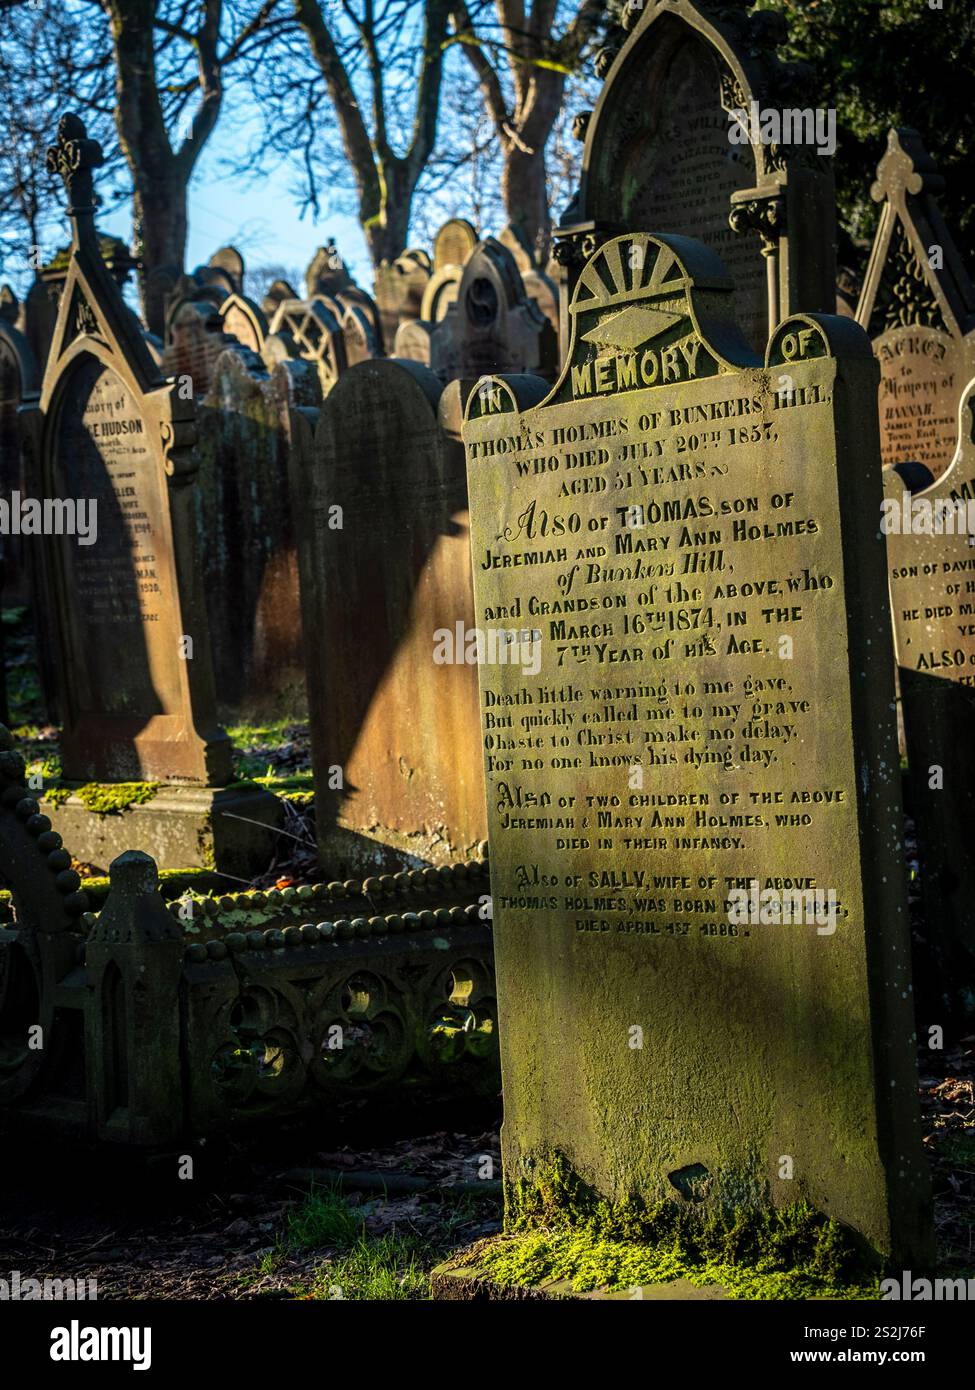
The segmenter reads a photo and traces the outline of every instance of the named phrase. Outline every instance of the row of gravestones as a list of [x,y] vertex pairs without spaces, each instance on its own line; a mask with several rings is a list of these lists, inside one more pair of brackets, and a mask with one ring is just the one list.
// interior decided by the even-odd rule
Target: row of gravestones
[[[243,300],[243,262],[228,248],[173,292],[172,325],[184,314],[220,307],[222,324],[236,329],[235,343],[222,332],[216,340],[222,367],[215,377],[195,359],[181,359],[175,340],[166,347],[162,361],[171,372],[187,366],[195,389],[200,376],[208,389],[198,423],[200,546],[207,609],[211,630],[219,706],[237,710],[263,698],[263,712],[300,711],[304,684],[297,560],[286,488],[281,485],[291,453],[291,409],[317,406],[313,375],[289,358],[271,374],[238,344],[261,311]],[[342,450],[348,459],[381,458],[388,446],[376,432],[384,408],[373,409],[375,374],[358,377],[345,418],[331,424],[335,459]],[[435,248],[434,270],[419,312],[447,320],[458,301],[448,302],[451,289],[463,288],[462,257],[475,251],[473,231],[455,222],[443,230]],[[308,272],[308,293],[348,290],[348,276],[332,248],[326,248]],[[675,92],[683,89],[685,67],[694,72],[700,60],[699,36],[675,46],[667,81]],[[537,367],[538,354],[515,354],[515,363],[496,347],[475,360],[476,368]],[[504,275],[484,289],[484,267],[478,263],[465,297],[475,304],[491,298]],[[695,198],[700,229],[706,237],[708,211],[702,197],[711,166],[705,161],[696,171]],[[684,185],[667,206],[666,221],[679,223],[680,210],[693,201]],[[354,824],[387,824],[370,817],[374,798],[360,794],[347,800],[363,809]],[[293,302],[290,286],[277,286],[268,297],[280,305]],[[779,251],[777,261],[801,264],[800,248]],[[357,733],[361,700],[354,699],[347,724]],[[307,563],[312,593],[319,584],[320,567]],[[597,141],[587,160],[595,169],[602,158]],[[344,766],[344,759],[329,756],[322,768]],[[385,374],[380,381],[399,380],[409,390],[406,376]],[[430,322],[424,318],[401,325],[398,332]],[[333,742],[349,751],[349,733]],[[307,466],[298,475],[302,490]],[[469,843],[466,829],[458,848]],[[661,166],[654,152],[650,168]],[[398,759],[404,745],[394,744]]]
[[[426,796],[442,841],[483,804],[464,770],[484,754],[506,1111],[507,1180],[549,1190],[556,1158],[610,1200],[667,1198],[689,1209],[784,1206],[800,1197],[854,1231],[877,1253],[922,1268],[931,1255],[925,1171],[918,1135],[909,949],[880,467],[876,358],[858,325],[834,316],[832,185],[816,152],[751,143],[729,162],[726,110],[774,100],[787,76],[767,54],[775,19],[669,0],[639,15],[587,127],[581,194],[561,229],[563,369],[554,386],[535,374],[459,383],[448,395],[424,365],[370,360],[341,377],[317,415],[291,408],[291,470],[318,788],[338,766],[346,784],[323,820],[375,853],[404,805],[409,846]],[[66,542],[54,548],[50,599],[66,671],[64,755],[80,772],[216,783],[225,775],[227,745],[215,724],[205,600],[193,558],[194,412],[160,376],[98,255],[91,206],[92,143],[68,120],[53,156],[67,182],[76,236],[30,452],[49,496],[97,493],[123,515],[122,539],[91,561]],[[457,420],[464,409],[470,508],[455,468]],[[777,893],[801,891],[806,918],[772,916]],[[517,659],[487,639],[500,629],[531,632]],[[454,638],[453,659],[431,659],[433,626]],[[470,732],[472,663],[480,681],[478,734]],[[735,224],[758,232],[757,245],[727,236],[728,201]],[[469,524],[476,602],[465,616]],[[482,633],[488,658],[470,663],[469,630]],[[959,806],[955,782],[944,778],[945,807]],[[943,772],[958,750],[941,745]]]

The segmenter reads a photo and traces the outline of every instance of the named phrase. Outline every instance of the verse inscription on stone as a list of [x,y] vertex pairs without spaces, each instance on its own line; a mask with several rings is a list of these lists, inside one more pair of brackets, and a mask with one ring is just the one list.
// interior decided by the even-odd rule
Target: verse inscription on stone
[[[834,742],[829,773],[811,776],[823,715],[816,701],[823,669],[844,654],[835,639],[843,606],[842,574],[832,533],[836,484],[814,468],[796,478],[782,460],[801,447],[808,418],[828,414],[831,390],[823,380],[809,380],[790,403],[759,382],[714,377],[703,384],[594,402],[584,424],[571,404],[546,411],[544,429],[470,443],[470,461],[501,469],[506,485],[505,525],[475,555],[479,611],[501,625],[539,630],[543,669],[534,688],[509,667],[483,667],[485,744],[497,826],[503,840],[523,841],[527,831],[538,856],[593,861],[556,905],[560,910],[604,915],[574,918],[574,930],[656,935],[679,940],[702,934],[730,940],[750,933],[729,923],[723,905],[729,889],[758,879],[764,887],[826,888],[831,864],[856,812],[852,762]],[[512,575],[530,571],[532,592],[511,601]],[[533,864],[512,863],[515,885],[532,886]],[[534,909],[536,898],[512,893],[510,906]],[[579,778],[588,790],[566,797],[564,785]],[[638,852],[643,868],[612,867]]]

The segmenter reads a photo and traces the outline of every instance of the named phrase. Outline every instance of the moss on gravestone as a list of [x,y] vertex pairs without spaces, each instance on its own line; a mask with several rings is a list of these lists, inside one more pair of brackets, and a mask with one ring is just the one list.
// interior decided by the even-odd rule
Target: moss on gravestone
[[506,1185],[506,1234],[475,1246],[452,1262],[455,1268],[471,1266],[500,1286],[537,1285],[548,1280],[569,1280],[575,1291],[630,1288],[684,1278],[697,1286],[721,1284],[734,1299],[794,1299],[814,1297],[877,1298],[879,1286],[876,1259],[849,1230],[800,1199],[785,1208],[715,1206],[704,1212],[666,1199],[645,1206],[632,1195],[615,1202],[600,1195],[583,1181],[563,1154],[554,1151],[537,1158],[527,1178]]

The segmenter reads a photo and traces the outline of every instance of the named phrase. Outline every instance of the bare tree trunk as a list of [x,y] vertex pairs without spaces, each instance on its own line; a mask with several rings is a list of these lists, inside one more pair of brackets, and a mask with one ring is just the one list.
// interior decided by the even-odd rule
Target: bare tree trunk
[[395,260],[406,248],[413,196],[418,182],[433,150],[438,120],[444,49],[451,0],[426,0],[421,69],[417,85],[411,143],[403,157],[395,153],[388,139],[382,58],[376,42],[376,24],[369,4],[357,26],[367,57],[367,71],[372,90],[372,135],[368,129],[350,79],[319,0],[293,0],[297,20],[303,29],[328,90],[338,120],[344,148],[351,165],[358,192],[360,223],[374,266]]
[[144,319],[151,332],[163,336],[166,289],[183,270],[187,232],[187,189],[194,164],[215,125],[222,100],[221,67],[217,54],[222,8],[221,0],[204,0],[199,29],[191,36],[197,55],[200,100],[181,144],[175,151],[170,142],[157,83],[154,46],[157,0],[100,0],[110,20],[116,63],[116,122],[120,143],[132,174],[135,197],[135,217],[141,242],[142,268],[140,288]]
[[509,222],[520,232],[539,269],[548,262],[552,224],[548,206],[545,149],[562,105],[566,75],[602,16],[603,0],[580,0],[579,9],[560,40],[552,35],[557,7],[553,0],[534,0],[527,20],[522,0],[495,0],[515,97],[509,108],[497,69],[478,40],[475,24],[464,0],[451,0],[452,21],[463,51],[477,75],[485,105],[497,132],[503,157],[502,194]]

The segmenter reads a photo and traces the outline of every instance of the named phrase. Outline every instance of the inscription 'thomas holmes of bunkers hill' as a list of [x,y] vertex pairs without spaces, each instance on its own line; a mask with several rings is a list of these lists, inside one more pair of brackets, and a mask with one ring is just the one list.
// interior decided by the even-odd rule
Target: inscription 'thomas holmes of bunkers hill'
[[862,330],[836,317],[794,316],[773,332],[763,368],[729,319],[730,283],[720,262],[695,240],[635,234],[608,242],[590,259],[573,293],[571,346],[561,379],[544,402],[534,378],[488,378],[471,397],[466,430],[478,626],[541,632],[538,675],[509,663],[480,666],[506,1108],[505,1163],[509,1182],[560,1150],[584,1179],[613,1197],[785,1205],[803,1197],[896,1258],[926,1255],[925,1182],[917,1129],[907,928],[899,857],[900,815],[885,571],[875,540],[880,497],[875,363]]

